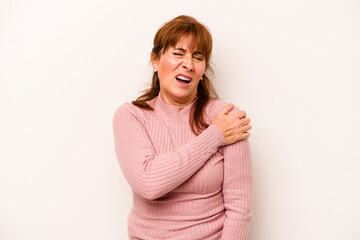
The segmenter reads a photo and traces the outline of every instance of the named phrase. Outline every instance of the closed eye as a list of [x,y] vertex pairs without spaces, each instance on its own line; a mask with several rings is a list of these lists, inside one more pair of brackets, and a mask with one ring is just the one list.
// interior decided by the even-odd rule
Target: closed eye
[[202,61],[204,59],[202,55],[194,55],[193,57],[197,60]]

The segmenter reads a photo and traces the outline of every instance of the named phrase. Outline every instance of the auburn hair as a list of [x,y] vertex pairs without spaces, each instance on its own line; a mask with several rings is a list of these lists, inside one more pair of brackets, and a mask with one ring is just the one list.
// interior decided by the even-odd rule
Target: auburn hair
[[[204,119],[204,108],[211,98],[217,99],[218,96],[210,80],[205,74],[212,70],[210,64],[210,60],[212,49],[212,39],[211,35],[205,26],[192,17],[184,15],[181,15],[164,24],[157,32],[155,36],[152,50],[152,54],[155,59],[159,59],[164,52],[170,47],[175,47],[178,42],[185,37],[191,37],[192,41],[191,48],[201,52],[204,55],[206,64],[205,72],[202,79],[197,86],[197,97],[191,109],[189,122],[193,133],[197,135],[199,134],[209,126]],[[160,91],[160,84],[157,72],[154,72],[153,74],[151,87],[143,92],[145,93],[132,102],[137,107],[147,110],[153,110],[153,108],[146,102],[157,97]]]

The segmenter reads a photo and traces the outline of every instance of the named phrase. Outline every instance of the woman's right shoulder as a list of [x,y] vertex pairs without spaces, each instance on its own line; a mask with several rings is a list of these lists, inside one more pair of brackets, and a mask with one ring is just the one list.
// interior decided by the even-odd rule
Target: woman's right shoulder
[[142,118],[143,114],[143,110],[136,106],[130,102],[128,102],[119,106],[115,111],[113,115],[114,120],[117,119],[134,118]]
[[[150,111],[146,109],[141,108],[135,105],[131,102],[126,102],[119,106],[115,111],[113,115],[113,119],[116,120],[127,119],[131,119],[139,121],[145,123],[147,118],[150,117],[147,115],[152,114],[153,111]],[[151,100],[150,101],[146,101],[152,108],[155,101]]]
[[127,103],[123,103],[123,104],[117,107],[114,113],[114,115],[126,115],[131,113],[135,111],[134,107],[135,107],[132,103],[128,102]]

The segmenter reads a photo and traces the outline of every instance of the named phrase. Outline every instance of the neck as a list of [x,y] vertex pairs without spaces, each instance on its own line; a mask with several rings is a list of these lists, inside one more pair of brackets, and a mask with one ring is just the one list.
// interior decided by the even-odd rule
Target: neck
[[188,99],[172,99],[168,97],[164,96],[164,94],[161,94],[161,91],[160,94],[159,94],[164,103],[171,105],[173,105],[180,109],[181,109],[192,103],[196,98],[196,94]]

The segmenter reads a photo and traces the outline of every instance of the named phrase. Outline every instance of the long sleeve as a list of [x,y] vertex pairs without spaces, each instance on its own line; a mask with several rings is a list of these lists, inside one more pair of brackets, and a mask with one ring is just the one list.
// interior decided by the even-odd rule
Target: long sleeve
[[226,220],[225,221],[221,239],[224,240],[246,240],[250,226],[250,221],[252,217],[252,185],[253,179],[251,162],[250,151],[248,140],[243,140],[223,148],[224,164],[224,174],[223,191]]
[[192,176],[217,150],[220,146],[224,145],[225,141],[221,132],[216,126],[211,125],[199,135],[194,138],[185,144],[168,152],[161,154],[157,154],[147,130],[146,122],[140,114],[134,108],[131,104],[125,104],[118,108],[114,115],[113,124],[115,148],[117,157],[125,177],[131,186],[134,192],[147,199],[153,200],[160,197],[174,189]]

